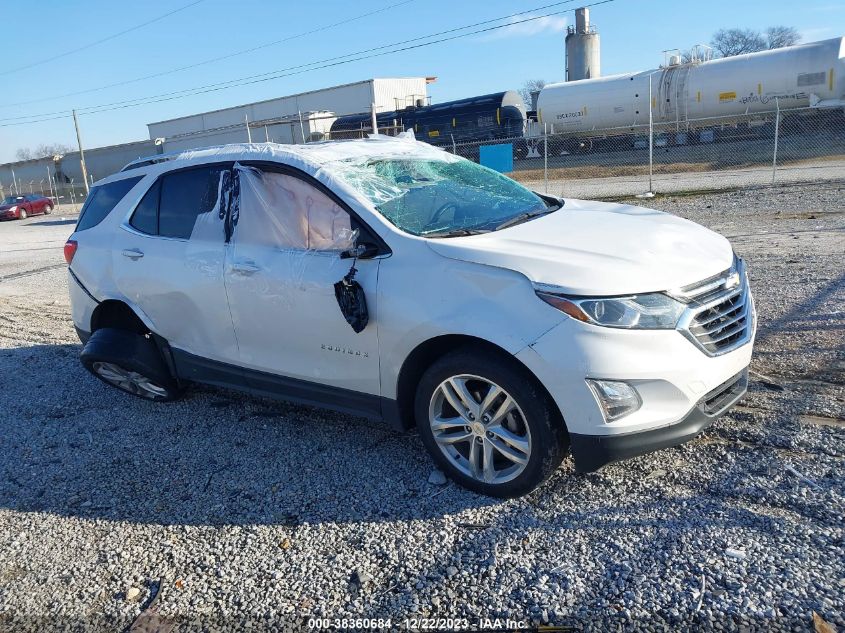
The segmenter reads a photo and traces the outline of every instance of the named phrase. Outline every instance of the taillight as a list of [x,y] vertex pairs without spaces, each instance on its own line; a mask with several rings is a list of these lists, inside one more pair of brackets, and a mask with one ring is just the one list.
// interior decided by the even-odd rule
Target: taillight
[[78,248],[78,243],[74,240],[68,240],[64,246],[64,257],[68,265],[70,265]]

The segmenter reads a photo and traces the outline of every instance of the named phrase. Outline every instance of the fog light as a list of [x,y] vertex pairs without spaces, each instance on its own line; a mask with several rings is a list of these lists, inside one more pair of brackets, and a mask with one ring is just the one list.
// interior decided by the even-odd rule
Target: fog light
[[641,407],[642,402],[635,388],[625,382],[593,379],[586,380],[602,409],[606,422],[611,422],[636,411]]

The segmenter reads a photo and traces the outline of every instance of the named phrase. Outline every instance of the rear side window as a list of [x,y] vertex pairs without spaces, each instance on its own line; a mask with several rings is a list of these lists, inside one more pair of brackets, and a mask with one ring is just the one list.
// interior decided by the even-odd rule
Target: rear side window
[[130,220],[130,225],[137,230],[144,233],[152,235],[157,235],[158,231],[158,208],[160,188],[160,181],[157,180],[138,205]]
[[125,179],[98,186],[92,189],[80,213],[80,217],[75,230],[80,231],[92,228],[101,222],[143,177],[142,176]]
[[138,231],[151,235],[187,239],[191,238],[198,215],[214,210],[218,203],[221,174],[231,168],[227,165],[208,165],[165,174],[159,178],[141,200],[130,219],[129,224]]
[[227,168],[219,166],[207,166],[167,174],[161,180],[161,189],[159,201],[158,235],[186,239],[190,237],[198,215],[211,211],[217,204],[220,182],[220,174]]

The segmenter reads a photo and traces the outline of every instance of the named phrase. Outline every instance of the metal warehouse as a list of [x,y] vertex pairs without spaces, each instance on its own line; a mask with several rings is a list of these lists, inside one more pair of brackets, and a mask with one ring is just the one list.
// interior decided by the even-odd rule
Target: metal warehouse
[[[427,84],[435,81],[433,77],[409,77],[405,78],[376,78],[147,124],[150,139],[118,145],[84,149],[88,172],[93,181],[118,171],[129,162],[143,156],[250,140],[247,131],[247,120],[254,142],[301,143],[320,139],[328,133],[336,118],[345,115],[371,112],[374,105],[377,112],[385,112],[428,103]],[[85,197],[78,152],[74,151],[58,157],[48,157],[0,164],[0,194],[11,192],[42,192],[49,195],[58,195],[61,201],[71,201],[69,190],[74,189],[77,197]]]
[[433,78],[412,77],[408,78],[376,78],[198,114],[148,124],[150,139],[164,138],[167,152],[247,140],[247,120],[251,128],[252,140],[261,142],[300,143],[319,139],[326,134],[337,116],[370,112],[374,103],[377,112],[397,110],[420,102],[427,103],[427,85]]

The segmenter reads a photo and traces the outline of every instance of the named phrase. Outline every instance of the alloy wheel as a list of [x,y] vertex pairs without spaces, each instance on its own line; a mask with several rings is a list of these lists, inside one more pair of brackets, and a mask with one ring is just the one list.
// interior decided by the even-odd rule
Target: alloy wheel
[[97,361],[93,363],[92,368],[103,380],[127,392],[150,399],[165,398],[168,394],[167,390],[151,381],[146,377],[136,372],[125,369],[114,363]]
[[532,446],[531,435],[522,410],[509,393],[492,381],[478,376],[464,374],[451,377],[441,383],[432,395],[429,408],[429,421],[434,440],[453,466],[466,475],[486,484],[500,484],[513,480],[521,474],[529,462]]

